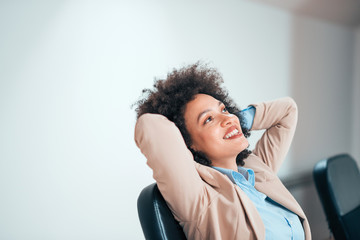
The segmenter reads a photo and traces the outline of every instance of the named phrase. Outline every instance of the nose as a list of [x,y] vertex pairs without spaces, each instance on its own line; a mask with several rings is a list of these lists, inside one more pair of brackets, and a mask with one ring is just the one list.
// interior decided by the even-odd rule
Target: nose
[[229,126],[233,124],[234,124],[236,116],[232,114],[227,114],[229,115],[223,115],[222,117],[221,126],[224,127]]

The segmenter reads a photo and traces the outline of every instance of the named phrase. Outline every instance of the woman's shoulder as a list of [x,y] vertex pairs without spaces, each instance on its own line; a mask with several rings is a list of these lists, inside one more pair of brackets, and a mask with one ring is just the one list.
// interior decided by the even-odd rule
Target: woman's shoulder
[[276,173],[266,164],[265,163],[262,158],[253,153],[252,153],[245,159],[245,163],[244,167],[247,168],[249,168],[253,170],[257,179],[262,181],[271,179],[275,177],[276,177]]

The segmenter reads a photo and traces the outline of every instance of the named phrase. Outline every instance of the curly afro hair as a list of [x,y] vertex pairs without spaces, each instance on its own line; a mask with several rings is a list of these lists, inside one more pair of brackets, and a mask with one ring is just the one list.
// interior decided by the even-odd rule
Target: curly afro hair
[[[154,113],[164,115],[178,127],[188,148],[192,153],[196,162],[208,166],[212,166],[211,162],[202,152],[194,151],[191,147],[192,143],[191,137],[185,125],[184,115],[186,104],[195,98],[196,94],[207,94],[222,102],[230,113],[235,113],[240,119],[241,127],[245,138],[250,136],[249,130],[244,127],[241,115],[237,114],[240,110],[229,97],[227,91],[220,86],[223,82],[222,76],[217,71],[217,70],[199,62],[179,69],[175,69],[167,75],[167,78],[163,80],[156,80],[153,86],[155,89],[144,89],[142,99],[136,102],[137,108],[136,107],[137,118],[146,113]],[[248,157],[251,151],[245,148],[236,158],[237,165],[244,166],[244,159]]]

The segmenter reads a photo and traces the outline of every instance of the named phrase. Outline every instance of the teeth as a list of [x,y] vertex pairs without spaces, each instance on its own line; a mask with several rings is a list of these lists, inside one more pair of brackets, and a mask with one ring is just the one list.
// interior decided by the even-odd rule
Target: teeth
[[240,132],[236,129],[235,129],[229,133],[225,136],[225,139],[227,139],[239,133]]

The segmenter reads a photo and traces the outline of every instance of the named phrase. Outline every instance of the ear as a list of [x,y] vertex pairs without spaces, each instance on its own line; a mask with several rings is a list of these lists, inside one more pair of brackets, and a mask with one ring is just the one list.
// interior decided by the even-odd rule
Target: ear
[[192,148],[190,149],[197,152],[198,150],[194,144],[191,144],[190,148]]

